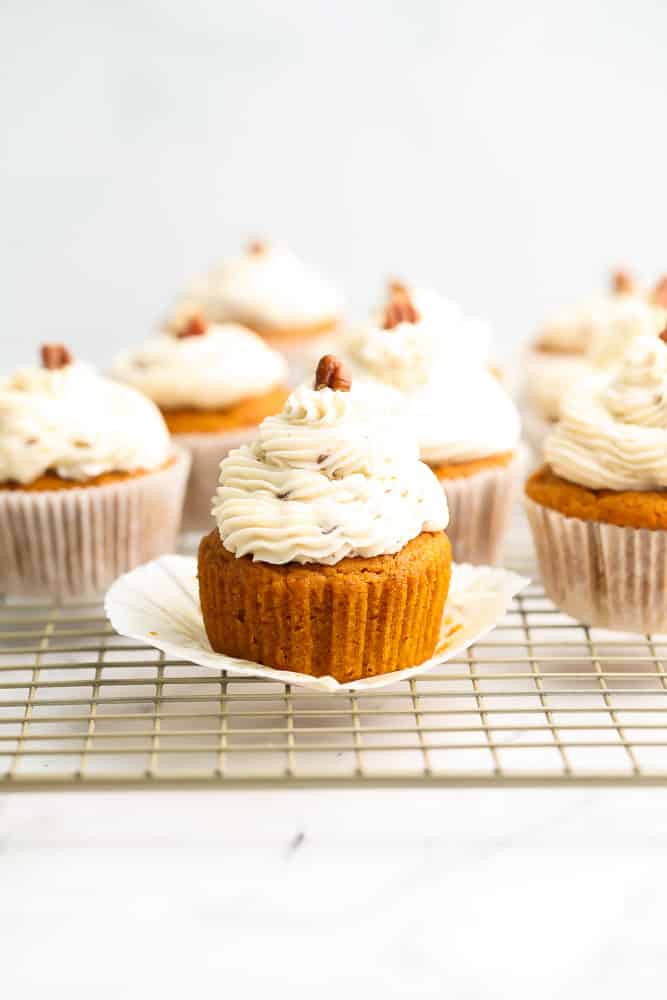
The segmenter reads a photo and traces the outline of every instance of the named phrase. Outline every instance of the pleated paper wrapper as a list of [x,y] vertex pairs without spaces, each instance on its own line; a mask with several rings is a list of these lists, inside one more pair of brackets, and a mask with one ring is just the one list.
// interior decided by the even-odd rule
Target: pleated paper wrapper
[[211,530],[213,523],[211,512],[212,500],[218,484],[220,463],[230,451],[254,440],[257,435],[257,425],[233,431],[221,433],[198,433],[173,435],[173,440],[181,447],[188,451],[191,457],[191,467],[183,511],[182,530],[188,532],[203,532]]
[[49,491],[0,490],[0,594],[61,599],[99,595],[121,574],[174,548],[177,541],[189,464],[188,453],[176,448],[169,464],[158,470],[105,485]]
[[118,633],[160,649],[171,658],[188,661],[199,666],[243,677],[257,677],[327,693],[375,690],[420,674],[446,662],[494,628],[504,615],[514,596],[527,585],[528,580],[506,570],[455,564],[436,653],[430,660],[399,671],[343,684],[330,676],[316,677],[293,671],[279,670],[212,651],[206,634],[199,601],[196,560],[192,557],[168,555],[125,575],[111,587],[105,602],[107,616]]
[[536,549],[545,592],[560,609],[587,625],[626,632],[667,633],[667,531],[623,527],[568,517],[526,498],[525,507]]
[[472,563],[478,565],[494,565],[499,561],[505,536],[511,522],[514,504],[524,477],[525,458],[521,450],[508,465],[488,468],[468,477],[439,480],[446,495],[449,509],[449,523],[446,531],[452,546],[453,558],[460,563]]

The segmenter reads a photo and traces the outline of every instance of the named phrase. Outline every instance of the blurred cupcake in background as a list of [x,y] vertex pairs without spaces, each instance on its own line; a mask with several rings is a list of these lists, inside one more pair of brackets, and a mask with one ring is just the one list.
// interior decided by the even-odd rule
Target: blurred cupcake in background
[[616,373],[597,373],[580,380],[562,402],[561,419],[545,443],[546,464],[531,476],[526,486],[526,508],[546,592],[559,607],[590,626],[641,632],[667,632],[667,347],[660,338],[649,336],[636,339],[630,346]]
[[107,588],[117,576],[176,547],[190,456],[172,445],[165,422],[156,406],[138,391],[99,376],[92,368],[73,360],[64,345],[45,345],[42,349],[42,368],[26,368],[0,379],[0,593],[59,598],[93,595]]
[[303,374],[303,351],[324,337],[329,345],[330,338],[341,322],[343,307],[342,296],[331,283],[322,277],[284,245],[267,241],[253,241],[240,255],[225,260],[206,274],[195,280],[186,290],[182,298],[182,305],[200,307],[206,319],[214,323],[234,322],[244,325],[266,339],[269,344],[286,355],[290,364],[296,367],[295,378]]
[[610,371],[619,365],[627,346],[635,337],[661,334],[667,320],[667,286],[663,281],[652,292],[640,287],[627,271],[614,271],[609,292],[594,297],[554,314],[545,324],[537,339],[524,355],[522,366],[522,405],[526,438],[539,455],[546,436],[559,416],[561,399],[577,380],[596,371]]
[[175,442],[190,452],[192,463],[183,516],[183,528],[187,531],[203,530],[210,522],[210,503],[217,480],[219,463],[229,451],[251,440],[263,418],[280,411],[288,394],[286,360],[260,337],[237,323],[209,323],[197,309],[181,308],[165,330],[139,347],[126,352],[116,359],[112,372],[115,378],[141,391],[159,407]]
[[392,286],[382,314],[350,334],[346,341],[347,357],[356,380],[383,384],[401,401],[396,403],[387,395],[387,408],[397,406],[419,441],[421,459],[431,467],[445,492],[451,516],[449,534],[456,562],[493,563],[499,559],[503,539],[511,517],[513,503],[522,478],[522,463],[518,452],[520,425],[517,409],[498,379],[488,369],[489,350],[468,342],[475,338],[466,333],[469,321],[459,312],[459,326],[444,326],[438,311],[422,314],[407,288]]

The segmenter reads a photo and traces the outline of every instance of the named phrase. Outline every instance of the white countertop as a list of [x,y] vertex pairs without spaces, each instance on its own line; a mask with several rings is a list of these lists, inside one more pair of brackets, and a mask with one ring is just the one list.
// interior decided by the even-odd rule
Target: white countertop
[[359,790],[347,791],[93,793],[7,796],[0,801],[0,930],[3,996],[62,996],[135,997],[180,996],[199,987],[220,996],[300,996],[481,997],[564,997],[664,996],[667,961],[664,920],[667,801],[663,790]]

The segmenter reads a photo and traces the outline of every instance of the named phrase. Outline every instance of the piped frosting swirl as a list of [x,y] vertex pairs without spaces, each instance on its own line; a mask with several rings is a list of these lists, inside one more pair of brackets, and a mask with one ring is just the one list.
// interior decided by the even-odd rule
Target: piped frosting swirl
[[177,329],[156,335],[137,349],[126,352],[117,359],[113,368],[114,376],[140,390],[164,409],[184,408],[213,409],[230,407],[244,399],[266,393],[287,380],[287,365],[282,356],[251,331],[237,324],[211,324],[198,336],[182,336]]
[[561,420],[545,444],[545,458],[556,473],[563,478],[593,489],[634,490],[661,490],[667,488],[667,347],[658,337],[637,338],[627,350],[622,366],[616,374],[595,375],[581,380],[561,404]]
[[82,481],[110,472],[131,472],[157,468],[167,460],[170,448],[168,432],[161,414],[151,401],[133,389],[99,376],[88,366],[74,361],[61,367],[23,369],[10,376],[0,378],[0,482],[31,483],[46,472],[54,472],[62,478]]
[[369,557],[397,552],[421,532],[445,530],[448,520],[446,498],[431,471],[419,461],[417,443],[400,421],[380,417],[376,409],[367,407],[363,390],[336,391],[327,387],[317,390],[303,386],[292,392],[281,414],[264,419],[255,442],[234,451],[221,463],[220,480],[213,509],[224,546],[238,557],[246,555],[275,565],[291,562],[332,565],[349,556]]

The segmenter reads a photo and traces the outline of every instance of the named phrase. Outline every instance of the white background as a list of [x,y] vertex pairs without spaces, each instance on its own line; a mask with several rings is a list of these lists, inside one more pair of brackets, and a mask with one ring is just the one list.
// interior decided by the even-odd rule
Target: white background
[[40,339],[58,337],[99,362],[146,333],[184,279],[237,247],[249,234],[283,238],[342,284],[357,308],[377,294],[379,280],[390,271],[429,281],[495,323],[505,356],[531,329],[549,305],[593,289],[611,264],[631,264],[651,279],[667,265],[665,246],[665,107],[667,4],[621,0],[414,2],[290,0],[148,0],[128,2],[4,0],[0,8],[0,258],[2,369],[26,359]]
[[[401,2],[210,0],[122,2],[2,0],[0,7],[0,371],[26,360],[40,340],[58,337],[100,362],[145,333],[183,280],[253,235],[280,237],[340,281],[360,308],[389,271],[431,282],[495,322],[506,356],[528,334],[547,306],[590,290],[614,263],[628,263],[651,279],[667,266],[665,243],[667,6],[659,2]],[[432,792],[32,796],[0,800],[0,996],[103,997],[211,996],[533,998],[664,997],[667,810],[663,792]]]

